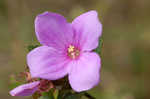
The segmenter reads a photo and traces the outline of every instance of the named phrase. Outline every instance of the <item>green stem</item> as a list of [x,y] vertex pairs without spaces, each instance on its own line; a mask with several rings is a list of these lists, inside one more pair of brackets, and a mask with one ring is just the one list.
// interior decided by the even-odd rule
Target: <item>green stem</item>
[[97,99],[89,94],[90,93],[85,92],[84,91],[84,96],[85,96],[90,99]]

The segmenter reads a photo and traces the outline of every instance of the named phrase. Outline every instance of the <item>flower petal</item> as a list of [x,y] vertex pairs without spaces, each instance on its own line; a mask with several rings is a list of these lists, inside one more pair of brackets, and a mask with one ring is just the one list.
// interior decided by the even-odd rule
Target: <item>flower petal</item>
[[98,42],[100,35],[101,37],[102,31],[102,25],[99,20],[98,17],[98,15],[96,11],[90,11],[88,12],[83,14],[77,17],[72,23],[72,27],[74,28],[75,34],[75,40],[74,40],[77,45],[80,45],[81,49],[85,51],[90,51],[94,49],[98,46]]
[[99,75],[101,63],[100,58],[96,53],[92,52],[87,52],[83,53],[80,57],[79,60],[78,60],[72,62],[72,66],[73,66],[70,73],[69,74],[69,81],[71,85],[71,86],[74,90],[78,92],[85,91],[90,89],[99,83],[99,81],[100,75]]
[[68,43],[70,43],[73,37],[73,33],[72,31],[71,24],[67,23],[66,19],[62,16],[58,14],[50,12],[45,12],[45,13],[38,15],[35,20],[35,31],[38,39],[41,44],[53,47],[59,49],[57,48],[62,48],[66,47],[63,45],[68,45]]
[[36,48],[30,52],[27,56],[27,63],[29,67],[30,71],[32,77],[36,77],[45,79],[54,80],[64,77],[68,72],[68,68],[67,64],[68,64],[70,60],[68,60],[66,56],[60,51],[50,47],[46,46],[43,46]]
[[34,82],[26,84],[21,85],[10,91],[10,94],[13,96],[29,96],[33,94],[38,88],[38,86],[40,82],[39,81],[35,81],[37,82]]

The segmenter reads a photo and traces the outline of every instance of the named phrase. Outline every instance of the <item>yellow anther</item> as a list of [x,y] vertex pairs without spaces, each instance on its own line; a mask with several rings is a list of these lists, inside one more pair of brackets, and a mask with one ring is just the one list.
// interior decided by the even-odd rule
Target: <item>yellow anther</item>
[[68,48],[68,55],[71,59],[75,59],[80,55],[80,51],[74,46],[70,45]]
[[69,53],[74,51],[75,47],[71,45],[70,45],[68,49],[68,51]]

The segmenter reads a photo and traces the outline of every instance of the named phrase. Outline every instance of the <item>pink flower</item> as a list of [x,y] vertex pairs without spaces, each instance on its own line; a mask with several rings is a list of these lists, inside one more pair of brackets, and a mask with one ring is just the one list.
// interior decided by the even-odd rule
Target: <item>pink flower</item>
[[19,86],[10,91],[10,94],[13,96],[29,96],[35,93],[36,92],[40,92],[38,93],[43,92],[48,92],[52,87],[53,89],[53,85],[51,81],[45,80],[41,80],[39,81],[35,81],[25,84]]
[[91,89],[92,88],[99,83],[99,78],[100,80],[99,74],[101,65],[101,61],[99,55],[94,52],[91,51],[96,48],[97,48],[99,39],[102,33],[102,24],[99,22],[97,12],[95,11],[90,11],[88,12],[83,14],[77,17],[72,23],[68,23],[64,17],[58,14],[50,12],[46,12],[37,16],[35,20],[35,29],[36,35],[38,39],[42,46],[36,48],[30,52],[27,56],[27,63],[29,67],[31,75],[34,78],[41,78],[51,80],[56,80],[62,78],[67,75],[68,75],[69,79],[69,82],[71,86],[75,91],[79,92]]
[[28,96],[32,95],[35,91],[37,91],[39,87],[40,81],[36,81],[34,82],[33,82],[26,84],[21,85],[10,91],[10,94],[13,96]]

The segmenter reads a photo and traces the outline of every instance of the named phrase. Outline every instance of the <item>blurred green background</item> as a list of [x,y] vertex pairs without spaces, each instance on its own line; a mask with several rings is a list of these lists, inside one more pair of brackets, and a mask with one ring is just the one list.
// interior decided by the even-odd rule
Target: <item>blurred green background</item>
[[103,45],[101,57],[102,57],[101,82],[98,86],[91,90],[89,92],[93,95],[99,99],[150,99],[150,50],[150,0],[0,0],[0,99],[31,99],[28,97],[11,97],[8,93],[10,89],[10,74],[16,74],[24,70],[26,63],[26,57],[27,51],[26,47],[30,44],[37,44],[38,42],[36,39],[34,29],[34,22],[35,16],[45,11],[50,11],[62,14],[71,22],[74,18],[82,13],[93,9],[98,11],[100,19],[103,25]]

